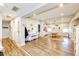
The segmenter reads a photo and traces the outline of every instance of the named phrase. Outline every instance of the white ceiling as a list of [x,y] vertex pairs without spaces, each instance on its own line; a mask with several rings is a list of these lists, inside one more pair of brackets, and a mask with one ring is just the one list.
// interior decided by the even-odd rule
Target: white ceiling
[[[79,4],[77,3],[72,3],[68,4],[70,3],[66,3],[62,6],[64,7],[59,7],[60,4],[54,3],[56,4],[47,4],[36,10],[31,13],[32,14],[37,14],[35,16],[31,15],[32,16],[28,16],[33,19],[40,20],[46,20],[44,21],[49,20],[47,21],[51,20],[51,22],[58,22],[56,23],[60,22],[58,23],[65,22],[70,22],[71,20],[78,11],[79,13]],[[27,15],[26,16],[27,18]]]
[[[6,19],[5,16],[7,16],[7,15],[11,15],[11,16],[16,17],[17,16],[18,17],[19,16],[19,17],[27,18],[27,17],[33,18],[33,19],[38,19],[38,20],[46,20],[46,19],[62,18],[63,17],[64,18],[64,17],[70,17],[73,15],[79,10],[79,7],[78,6],[79,6],[79,4],[78,3],[70,3],[70,4],[69,3],[65,3],[63,7],[59,7],[59,3],[46,3],[46,4],[43,4],[43,3],[5,3],[5,5],[4,6],[0,6],[0,14],[3,16],[4,19]],[[12,8],[16,6],[17,8],[20,8],[17,11],[13,11]],[[33,16],[35,14],[35,16]],[[63,14],[62,13],[63,13]],[[61,14],[62,14],[62,15]]]
[[[10,15],[18,17],[20,17],[29,13],[33,11],[34,10],[35,10],[40,7],[44,5],[45,4],[37,3],[4,3],[4,6],[0,6],[0,13],[3,17],[3,18],[6,16]],[[19,9],[17,11],[13,11],[12,9],[13,7],[17,7]],[[4,20],[5,20],[6,19],[4,19]]]
[[[36,19],[44,20],[44,19],[51,19],[51,18],[60,18],[60,17],[67,17],[67,16],[71,16],[74,15],[77,11],[79,11],[79,4],[76,3],[76,4],[73,3],[73,4],[66,4],[63,7],[59,7],[59,4],[47,4],[48,5],[37,10],[34,13],[36,14],[36,17],[35,17]],[[41,12],[42,10],[46,10],[46,8],[49,8],[49,10],[45,11],[44,12]],[[41,12],[40,14],[38,12]],[[45,7],[47,7],[45,8]],[[51,7],[51,8],[50,7]]]
[[28,14],[24,15],[24,17],[30,17],[34,14],[39,14],[52,8],[54,8],[60,4],[54,3],[56,4],[52,3],[48,3],[46,4],[45,4],[39,8],[35,10]]
[[[10,12],[14,13],[18,16],[23,16],[21,15],[25,13],[26,14],[30,12],[30,11],[35,9],[36,8],[40,6],[40,3],[34,3],[36,4],[32,3],[5,3],[4,6],[0,6],[0,12],[3,13],[10,13]],[[12,8],[15,6],[19,8],[20,9],[16,12],[12,11]]]

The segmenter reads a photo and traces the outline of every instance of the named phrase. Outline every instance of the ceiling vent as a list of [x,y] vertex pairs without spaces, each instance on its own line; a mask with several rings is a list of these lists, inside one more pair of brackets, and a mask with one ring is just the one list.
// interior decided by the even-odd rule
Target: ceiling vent
[[15,6],[12,8],[12,11],[16,11],[15,12],[19,10],[19,8]]

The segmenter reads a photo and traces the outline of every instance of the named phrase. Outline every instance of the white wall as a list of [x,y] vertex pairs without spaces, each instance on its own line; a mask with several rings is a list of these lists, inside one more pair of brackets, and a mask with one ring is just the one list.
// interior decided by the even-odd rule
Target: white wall
[[76,51],[76,55],[78,55],[79,57],[79,24],[76,28],[76,48],[75,46]]
[[[43,32],[44,26],[45,28],[44,22],[40,22],[39,20],[30,19],[26,18],[28,19],[24,19],[25,27],[26,25],[27,30],[31,30],[28,32],[30,36],[30,34],[38,33],[38,24],[40,24],[40,34],[39,32],[40,36],[45,36],[43,35],[47,34],[44,30]],[[32,30],[32,28],[33,28],[33,29]]]
[[0,50],[2,50],[3,49],[2,44],[2,19],[0,15]]
[[[36,33],[37,35],[38,31],[38,24],[40,24],[40,34],[39,32],[40,36],[45,36],[43,35],[48,34],[44,31],[43,31],[45,24],[44,26],[44,22],[41,22],[38,20],[31,19],[27,18],[28,19],[24,19],[25,27],[26,25],[27,30],[31,30],[28,32],[30,34],[28,35]],[[32,30],[32,28],[33,28],[33,29]]]
[[11,35],[12,33],[11,38],[16,41],[17,44],[21,46],[24,45],[25,45],[24,30],[24,28],[22,20],[20,17],[15,18],[17,19],[12,20],[10,24],[11,24]]
[[38,27],[39,21],[31,19],[27,19],[29,18],[25,19],[24,20],[24,24],[26,27],[28,31],[29,29],[29,32],[27,33],[31,34],[38,33]]
[[[57,24],[59,26],[55,26],[57,25],[52,23],[51,24],[52,21],[53,20],[47,22],[47,26],[45,21],[42,21],[40,25],[41,25],[41,34],[43,35],[53,33],[58,33],[60,35],[64,35],[69,34],[65,32],[64,34],[63,29],[67,28],[68,30],[69,28],[69,24],[67,23],[59,23]],[[49,31],[47,32],[44,31],[45,26],[47,29],[51,29],[50,33]],[[59,29],[59,27],[60,27],[60,28]]]
[[[49,21],[48,20],[48,25],[45,24],[46,21],[40,21],[32,19],[27,19],[29,18],[25,19],[24,19],[23,23],[24,22],[27,29],[28,30],[30,30],[29,34],[38,33],[38,24],[40,24],[40,36],[43,36],[47,34],[54,33],[58,33],[62,35],[64,35],[62,31],[63,28],[68,28],[69,30],[69,24],[65,23],[61,24],[63,23],[58,24],[58,27],[56,27],[56,25],[51,23],[52,21],[53,20]],[[47,29],[51,29],[52,30],[47,32],[45,31],[44,30],[45,26]],[[59,28],[60,26],[60,30]],[[33,27],[33,31],[32,29]],[[31,26],[31,24],[32,24],[32,25]],[[55,28],[54,29],[54,27],[55,27]],[[68,33],[67,32],[67,34],[68,34]]]
[[[24,22],[27,29],[28,30],[30,30],[29,34],[39,33],[38,32],[38,24],[40,24],[40,36],[44,36],[44,35],[53,33],[57,33],[61,35],[68,35],[68,33],[63,33],[62,29],[67,28],[69,29],[69,24],[67,23],[59,23],[57,28],[56,25],[51,23],[52,21],[53,20],[49,21],[48,20],[48,25],[46,25],[46,21],[40,21],[32,19],[26,18],[28,19],[24,19],[24,21],[22,22]],[[45,26],[47,29],[51,29],[52,30],[45,32],[47,31],[44,31]],[[60,30],[59,28],[60,26]],[[33,31],[32,29],[33,27]],[[32,25],[31,26],[31,24],[32,24]],[[55,28],[54,29],[54,27],[55,27]]]
[[2,38],[6,38],[9,37],[10,34],[8,33],[10,33],[9,22],[7,22],[3,21],[2,23],[2,27],[9,27],[7,28],[2,28]]
[[[70,23],[71,33],[72,40],[73,40],[76,45],[75,47],[74,45],[74,48],[76,51],[75,55],[76,54],[78,57],[79,55],[79,12],[77,12],[77,13],[72,19]],[[73,26],[76,25],[78,26]]]
[[78,25],[79,23],[79,21],[75,21],[78,17],[79,19],[79,13],[78,11],[75,15],[75,17],[74,15],[69,24],[69,26],[71,30],[70,31],[70,35],[73,41],[76,41],[75,37],[76,35],[75,34],[75,30],[76,32],[74,25]]

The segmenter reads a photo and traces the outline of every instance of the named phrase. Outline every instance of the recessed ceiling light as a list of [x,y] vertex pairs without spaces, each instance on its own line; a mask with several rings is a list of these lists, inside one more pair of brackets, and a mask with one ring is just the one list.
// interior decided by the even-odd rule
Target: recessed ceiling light
[[5,14],[4,13],[3,18],[5,21],[10,21],[15,18],[15,15],[11,14]]
[[36,14],[33,14],[33,17],[36,17]]
[[63,7],[64,4],[62,2],[59,6],[59,7]]
[[4,4],[2,3],[0,3],[0,6],[4,6]]
[[65,13],[60,13],[61,16],[65,15],[63,14]]

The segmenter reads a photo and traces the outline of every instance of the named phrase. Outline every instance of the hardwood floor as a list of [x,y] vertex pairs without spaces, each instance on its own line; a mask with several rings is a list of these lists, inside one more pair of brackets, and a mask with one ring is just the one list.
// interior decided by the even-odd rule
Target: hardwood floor
[[[22,47],[27,51],[29,51],[27,52],[33,56],[74,56],[75,55],[74,50],[74,43],[67,37],[55,37],[53,38],[49,36],[44,36],[46,37],[42,37],[36,40],[30,41],[32,42],[27,42],[25,46]],[[58,40],[57,41],[57,39],[58,39]]]
[[29,54],[23,49],[16,44],[15,41],[12,40],[8,38],[2,40],[2,44],[4,48],[4,50],[3,54],[6,56],[28,56]]
[[8,38],[4,39],[3,39],[2,43],[4,48],[4,53],[3,51],[4,55],[9,56],[74,56],[75,55],[74,50],[74,43],[67,37],[60,37],[62,36],[58,37],[44,36],[45,37],[41,37],[35,40],[28,42],[26,42],[26,45],[21,47],[20,47],[12,40]]

